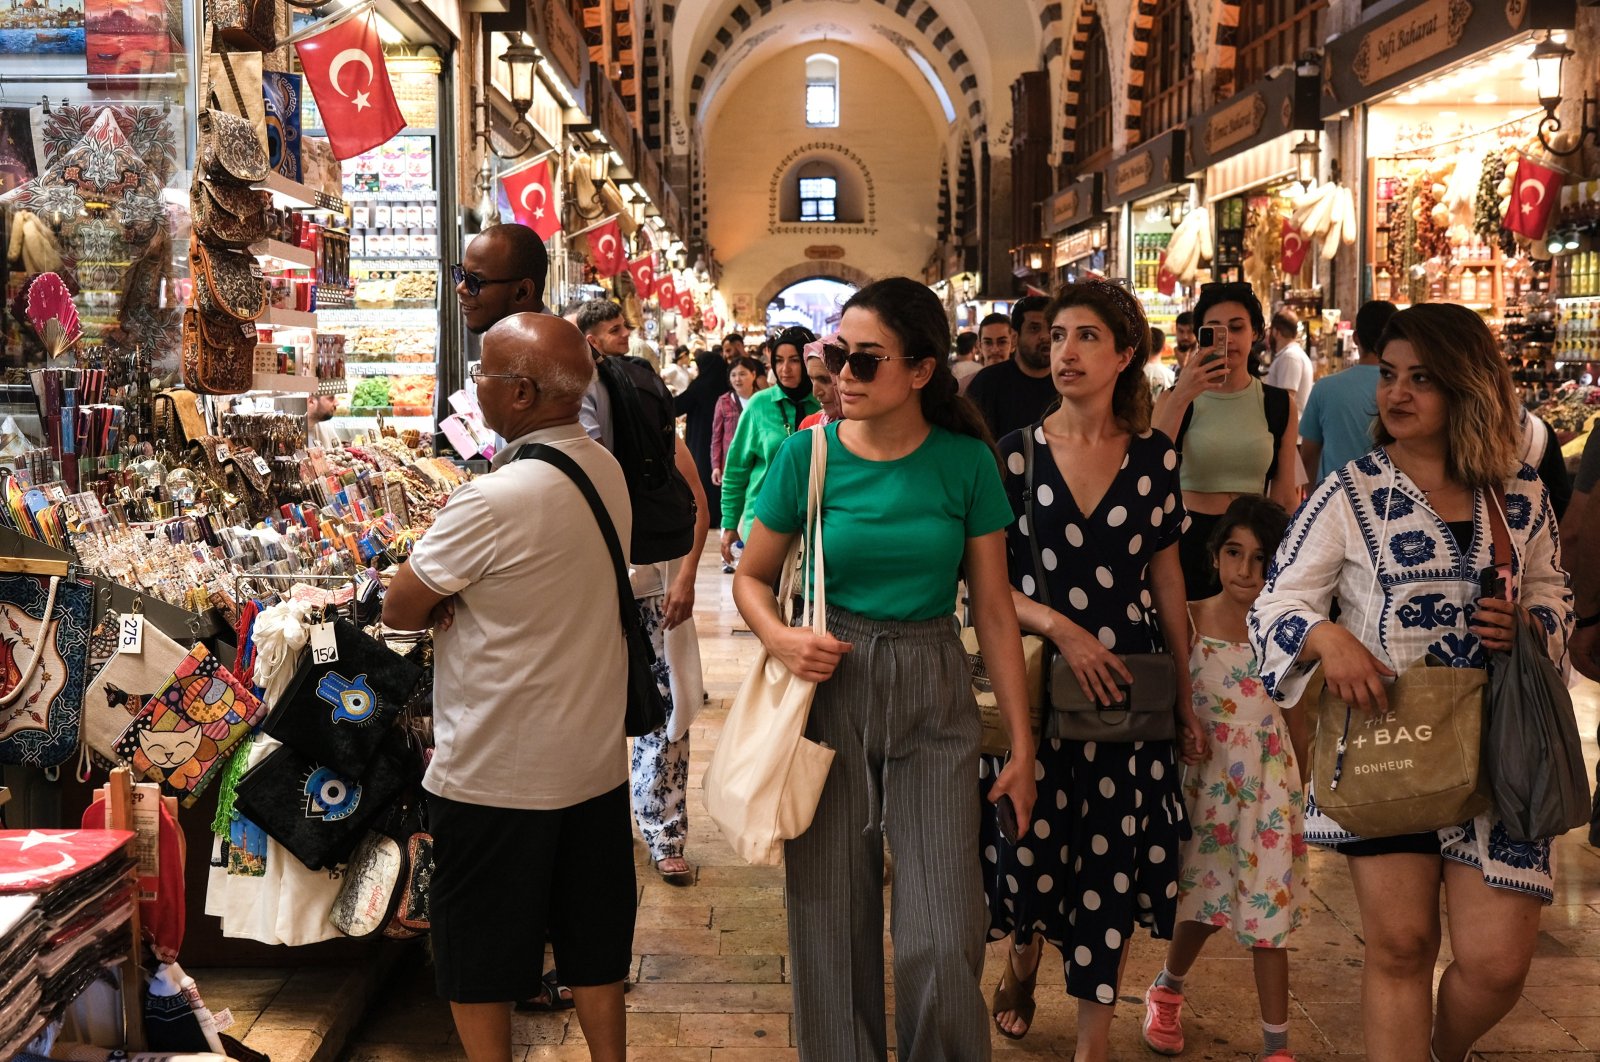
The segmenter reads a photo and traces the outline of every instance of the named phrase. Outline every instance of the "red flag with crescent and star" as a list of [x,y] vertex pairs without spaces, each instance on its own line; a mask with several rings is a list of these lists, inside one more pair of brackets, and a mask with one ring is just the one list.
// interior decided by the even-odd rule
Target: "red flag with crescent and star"
[[47,892],[75,874],[81,874],[103,861],[114,856],[131,842],[135,835],[127,831],[93,829],[83,830],[19,830],[0,830],[0,893],[22,892]]
[[505,189],[515,221],[532,229],[543,240],[547,241],[560,230],[559,212],[554,208],[551,173],[548,161],[541,159],[529,166],[523,167],[503,175],[500,180]]
[[681,315],[688,319],[694,318],[698,312],[692,292],[686,289],[680,292],[678,298],[678,309]]
[[295,44],[306,82],[322,116],[323,126],[336,159],[346,160],[388,141],[406,126],[394,94],[376,27],[371,16],[353,17]]
[[1508,230],[1535,240],[1545,235],[1552,214],[1559,200],[1563,177],[1561,172],[1534,162],[1525,157],[1518,161],[1514,180],[1510,207],[1502,224]]
[[617,219],[613,217],[583,234],[588,246],[588,257],[600,277],[614,277],[625,268],[627,261],[622,235]]
[[675,279],[673,273],[669,270],[659,275],[657,279],[655,293],[662,309],[674,309],[678,296]]
[[1157,290],[1163,295],[1172,295],[1176,290],[1178,279],[1176,275],[1166,268],[1166,251],[1161,251],[1159,258],[1157,277]]
[[1294,275],[1299,273],[1311,248],[1311,241],[1306,240],[1301,232],[1295,228],[1290,219],[1284,217],[1281,230],[1281,266],[1286,275]]
[[628,262],[628,268],[633,279],[638,297],[642,300],[649,299],[655,290],[654,254],[646,254]]

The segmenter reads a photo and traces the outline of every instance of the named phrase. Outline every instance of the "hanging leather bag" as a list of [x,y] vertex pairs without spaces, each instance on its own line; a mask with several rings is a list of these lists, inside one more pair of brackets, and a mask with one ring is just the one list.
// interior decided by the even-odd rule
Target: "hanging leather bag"
[[[752,864],[777,865],[783,860],[784,842],[800,836],[810,827],[835,754],[832,749],[804,737],[817,684],[795,675],[763,646],[736,696],[703,780],[706,810],[736,853]],[[820,636],[826,633],[826,590],[821,508],[825,477],[827,439],[824,428],[812,429],[812,456],[805,528],[795,541],[783,569],[778,601],[793,601],[797,566],[801,568],[802,622]],[[809,569],[813,578],[806,580],[803,569]]]
[[253,324],[222,324],[208,320],[199,310],[189,309],[184,314],[182,337],[181,379],[187,389],[197,394],[238,394],[250,389],[253,378],[253,360],[257,337]]
[[213,107],[203,111],[197,120],[199,170],[209,178],[227,183],[250,185],[265,180],[269,171],[266,151],[249,121],[219,108]]
[[191,213],[194,232],[207,245],[220,249],[243,250],[267,237],[269,229],[267,210],[268,194],[253,189],[197,178],[191,186]]
[[190,259],[196,305],[205,316],[216,322],[246,324],[256,321],[266,309],[265,287],[258,263],[252,256],[239,252],[212,248],[193,238],[190,245]]

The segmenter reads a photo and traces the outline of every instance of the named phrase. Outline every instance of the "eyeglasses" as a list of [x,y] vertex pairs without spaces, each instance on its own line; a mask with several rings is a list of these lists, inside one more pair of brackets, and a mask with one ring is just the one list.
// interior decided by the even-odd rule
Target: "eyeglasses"
[[484,372],[481,361],[468,366],[467,377],[476,384],[483,379],[487,378],[525,380],[533,387],[536,393],[540,390],[537,381],[530,377],[520,374],[492,373]]
[[900,356],[876,355],[864,352],[851,353],[844,346],[824,343],[822,360],[831,374],[838,375],[848,363],[853,377],[859,382],[868,383],[874,379],[879,367],[880,363],[891,360],[919,360],[913,356]]
[[525,278],[486,279],[465,270],[459,263],[451,267],[451,276],[455,285],[464,287],[468,295],[476,297],[484,286],[495,284],[516,283]]

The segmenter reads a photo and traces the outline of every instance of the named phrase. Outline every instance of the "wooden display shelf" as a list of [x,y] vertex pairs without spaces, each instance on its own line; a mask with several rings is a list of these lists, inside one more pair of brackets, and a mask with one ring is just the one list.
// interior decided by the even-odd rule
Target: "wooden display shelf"
[[317,377],[294,374],[270,373],[254,373],[252,379],[252,389],[258,391],[283,392],[310,394],[317,393],[319,381]]
[[255,322],[258,327],[267,328],[305,328],[316,329],[318,321],[316,312],[294,310],[281,308],[270,308]]
[[290,179],[274,172],[255,187],[272,192],[277,201],[300,208],[326,210],[336,212],[348,212],[348,205],[344,200]]

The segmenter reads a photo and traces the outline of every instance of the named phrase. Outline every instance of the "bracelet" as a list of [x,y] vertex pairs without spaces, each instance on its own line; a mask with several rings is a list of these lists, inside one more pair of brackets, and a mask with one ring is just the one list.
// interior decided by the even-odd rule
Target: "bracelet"
[[1586,617],[1580,617],[1575,620],[1574,625],[1574,629],[1582,629],[1600,624],[1600,613],[1596,613]]

